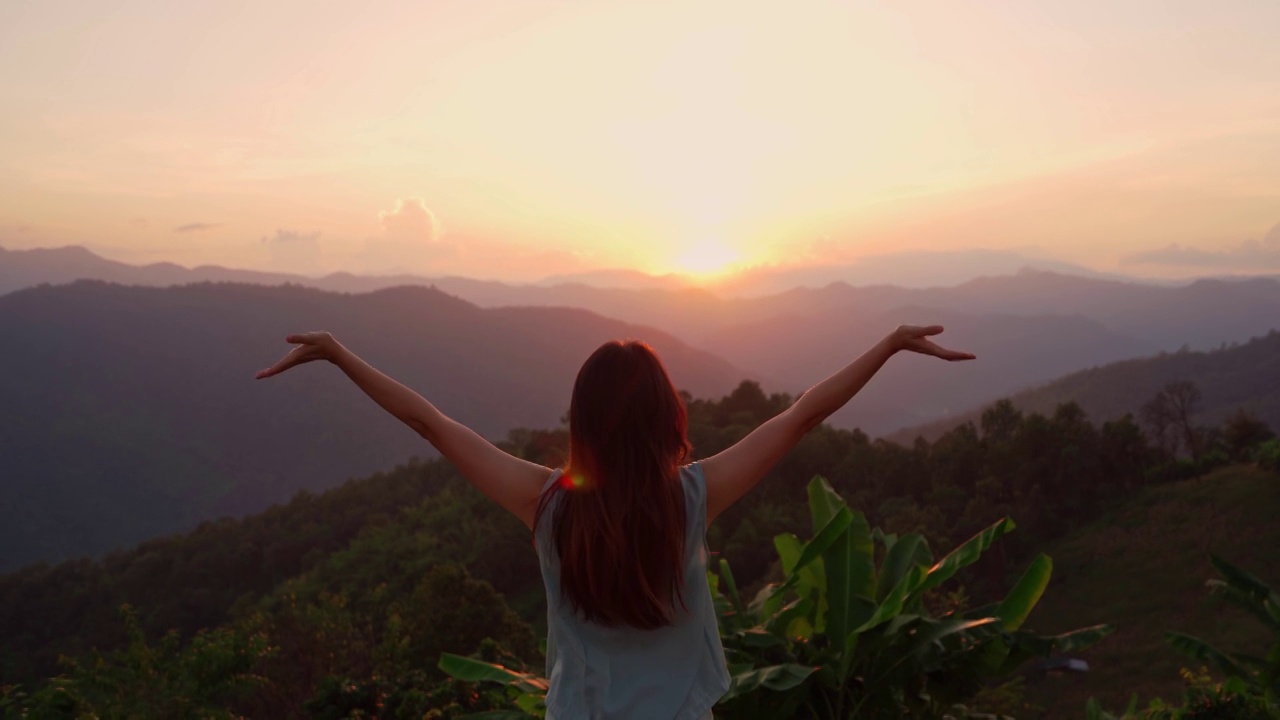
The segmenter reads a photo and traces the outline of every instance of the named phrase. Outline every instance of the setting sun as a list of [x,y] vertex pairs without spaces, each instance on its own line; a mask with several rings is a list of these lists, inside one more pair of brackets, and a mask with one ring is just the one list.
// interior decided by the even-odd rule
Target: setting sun
[[678,256],[675,262],[677,271],[696,277],[705,277],[719,274],[729,270],[732,265],[740,259],[739,253],[722,240],[702,240],[694,243],[685,248],[683,253]]

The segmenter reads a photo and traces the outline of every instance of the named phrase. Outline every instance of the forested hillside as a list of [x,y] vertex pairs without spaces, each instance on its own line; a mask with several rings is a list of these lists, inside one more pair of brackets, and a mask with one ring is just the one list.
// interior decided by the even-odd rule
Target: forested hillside
[[[1183,381],[1195,383],[1200,395],[1193,412],[1194,421],[1205,426],[1218,426],[1237,410],[1244,410],[1259,417],[1272,427],[1280,427],[1280,331],[1273,330],[1240,344],[1233,344],[1209,351],[1182,351],[1118,362],[1072,373],[1051,383],[1010,396],[1014,406],[1028,412],[1048,412],[1062,402],[1077,402],[1091,417],[1102,420],[1118,419],[1126,414],[1140,416],[1144,405],[1152,400],[1161,388],[1171,383]],[[932,438],[962,423],[976,421],[982,412],[976,409],[938,422],[897,432],[891,436],[899,441],[908,441],[919,435]]]
[[516,427],[555,427],[566,410],[574,376],[583,360],[605,339],[633,336],[651,342],[663,355],[678,386],[700,395],[727,392],[745,373],[658,330],[625,324],[581,310],[545,308],[483,309],[430,288],[396,288],[363,295],[347,295],[294,287],[210,284],[165,288],[142,288],[85,282],[20,291],[0,298],[0,337],[4,337],[4,372],[0,376],[0,478],[4,479],[4,502],[0,504],[0,568],[98,553],[194,526],[200,519],[257,511],[302,489],[321,490],[432,450],[425,442],[381,411],[331,367],[316,366],[267,383],[253,381],[253,374],[286,352],[285,334],[325,328],[374,364],[428,395],[441,409],[492,438]]
[[[361,708],[385,707],[392,717],[420,717],[425,708],[485,709],[466,687],[445,682],[435,666],[441,652],[471,654],[537,670],[542,588],[527,532],[519,522],[480,496],[441,460],[413,463],[318,495],[305,494],[257,516],[207,523],[189,534],[161,539],[93,561],[35,566],[0,578],[0,685],[18,683],[34,693],[56,669],[57,655],[81,656],[93,646],[107,653],[104,664],[86,663],[52,686],[94,708],[144,695],[156,707],[223,707],[255,717],[344,717]],[[1018,531],[935,600],[944,606],[977,607],[1005,590],[1013,574],[1048,543],[1100,519],[1176,477],[1201,475],[1216,464],[1261,457],[1280,460],[1280,447],[1256,434],[1248,445],[1215,444],[1199,464],[1165,455],[1128,419],[1095,426],[1076,405],[1062,405],[1050,415],[1023,415],[1004,402],[987,410],[979,426],[965,425],[934,441],[902,446],[827,426],[819,427],[773,470],[758,489],[719,518],[708,535],[714,552],[727,559],[746,598],[778,571],[772,539],[781,532],[803,532],[808,520],[803,487],[816,474],[826,475],[838,492],[887,533],[923,532],[933,547],[951,547],[1006,514],[1018,522]],[[789,403],[746,382],[718,401],[690,400],[691,439],[698,457],[713,454]],[[563,460],[566,438],[563,431],[514,431],[504,445],[517,454],[552,466]],[[1204,570],[1194,557],[1185,557],[1183,587],[1199,585]],[[1104,620],[1121,626],[1144,621],[1119,603]],[[1026,696],[1050,708],[1057,701],[1053,684]],[[1081,559],[1063,565],[1066,583],[1085,572]],[[1067,594],[1059,603],[1089,603],[1091,598]],[[1265,553],[1248,555],[1250,562],[1276,562]],[[1040,618],[1040,626],[1060,625],[1059,618]],[[131,651],[112,655],[133,636]],[[1265,494],[1250,501],[1261,509]]]

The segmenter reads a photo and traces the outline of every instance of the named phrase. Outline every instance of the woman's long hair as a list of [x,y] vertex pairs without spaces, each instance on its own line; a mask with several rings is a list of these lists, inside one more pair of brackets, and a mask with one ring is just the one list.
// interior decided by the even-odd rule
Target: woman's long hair
[[553,514],[551,536],[561,564],[560,583],[563,595],[586,620],[609,626],[625,625],[648,630],[672,623],[677,602],[684,607],[683,576],[687,517],[679,469],[689,456],[686,407],[658,357],[646,343],[612,341],[601,346],[585,362],[576,378],[569,414],[570,446],[568,461],[558,486],[551,486],[541,498],[534,524],[540,522],[552,496],[560,494],[559,506]]

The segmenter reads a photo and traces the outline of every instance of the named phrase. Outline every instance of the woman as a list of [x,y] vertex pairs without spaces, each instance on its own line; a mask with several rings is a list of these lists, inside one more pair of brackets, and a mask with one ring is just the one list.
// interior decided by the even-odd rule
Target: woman
[[689,464],[685,407],[656,354],[644,343],[612,341],[597,349],[582,366],[575,383],[569,412],[570,450],[566,468],[552,469],[511,456],[445,415],[418,394],[368,365],[326,333],[291,334],[286,341],[298,345],[276,364],[257,373],[259,380],[313,360],[331,361],[379,405],[418,432],[485,494],[518,517],[533,532],[548,601],[548,719],[619,718],[654,720],[706,718],[729,682],[706,577],[706,526],[754,486],[809,431],[849,401],[896,352],[907,350],[952,361],[973,359],[973,355],[944,349],[928,339],[944,328],[903,326],[731,447],[707,459]]

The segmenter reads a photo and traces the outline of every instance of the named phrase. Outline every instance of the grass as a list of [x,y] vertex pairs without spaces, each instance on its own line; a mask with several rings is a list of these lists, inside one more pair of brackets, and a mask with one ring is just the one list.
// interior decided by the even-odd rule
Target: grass
[[1264,648],[1268,637],[1257,620],[1210,597],[1204,581],[1217,576],[1207,557],[1212,552],[1280,588],[1280,475],[1238,465],[1200,478],[1149,488],[1098,522],[1078,530],[1045,549],[1054,561],[1054,579],[1027,626],[1048,633],[1107,622],[1117,626],[1117,632],[1081,656],[1092,666],[1087,674],[1038,678],[1027,683],[1027,699],[1045,710],[1043,718],[1084,718],[1084,704],[1091,695],[1113,712],[1121,711],[1135,692],[1142,708],[1154,697],[1176,702],[1183,692],[1178,670],[1193,663],[1164,643],[1163,634],[1174,629],[1205,639],[1221,649],[1256,652]]

